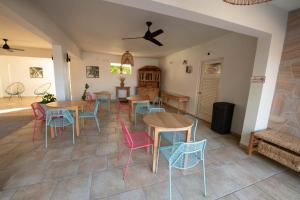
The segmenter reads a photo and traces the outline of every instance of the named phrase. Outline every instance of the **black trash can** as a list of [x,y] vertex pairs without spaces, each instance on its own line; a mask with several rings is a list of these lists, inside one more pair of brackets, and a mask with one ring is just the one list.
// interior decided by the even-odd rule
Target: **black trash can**
[[230,133],[233,114],[234,108],[235,105],[231,103],[225,102],[215,102],[213,105],[213,112],[212,116],[211,129],[218,133],[222,134],[226,134]]

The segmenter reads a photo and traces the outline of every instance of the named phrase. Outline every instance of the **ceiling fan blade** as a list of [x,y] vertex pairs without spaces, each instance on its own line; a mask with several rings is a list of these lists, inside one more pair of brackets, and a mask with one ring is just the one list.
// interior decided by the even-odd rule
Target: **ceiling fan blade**
[[151,33],[151,37],[155,37],[163,33],[164,31],[161,29],[158,30]]
[[155,44],[159,46],[163,46],[164,45],[157,40],[153,38],[149,38],[148,40]]
[[131,38],[122,38],[122,40],[137,39],[140,39],[144,37],[133,37]]
[[24,51],[24,49],[13,48],[9,48],[9,50],[16,51]]

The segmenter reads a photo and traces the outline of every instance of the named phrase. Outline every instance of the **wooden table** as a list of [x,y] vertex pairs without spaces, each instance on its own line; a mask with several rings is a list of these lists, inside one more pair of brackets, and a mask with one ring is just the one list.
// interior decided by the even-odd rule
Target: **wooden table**
[[96,97],[107,97],[109,101],[108,102],[108,110],[110,110],[111,98],[111,93],[108,91],[101,91],[99,92],[93,92]]
[[78,110],[80,109],[82,112],[85,105],[86,107],[87,103],[86,101],[60,101],[58,102],[52,102],[45,105],[50,108],[62,108],[70,110],[74,110],[75,112],[76,130],[77,136],[80,136],[80,130],[79,117]]
[[179,111],[182,110],[184,111],[182,112],[186,112],[186,103],[189,101],[190,97],[174,93],[163,91],[161,93],[161,97],[165,103],[169,103],[168,102],[169,99],[177,101],[177,113],[181,112]]
[[151,130],[154,129],[154,136],[153,141],[154,139],[153,158],[153,164],[152,169],[153,173],[157,173],[156,165],[157,167],[157,159],[158,147],[159,133],[162,132],[184,131],[187,131],[186,142],[190,141],[191,135],[191,129],[193,124],[192,120],[182,115],[174,113],[164,112],[160,112],[158,113],[153,113],[145,115],[143,119],[144,121],[148,126],[148,134],[151,138]]
[[134,104],[138,102],[149,102],[149,97],[147,96],[132,96],[125,98],[128,100],[130,108],[129,109],[129,120],[132,120],[132,112],[134,112]]

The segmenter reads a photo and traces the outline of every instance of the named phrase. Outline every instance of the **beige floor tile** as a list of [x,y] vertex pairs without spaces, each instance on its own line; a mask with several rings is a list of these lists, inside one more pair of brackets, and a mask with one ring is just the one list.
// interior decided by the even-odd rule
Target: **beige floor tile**
[[15,194],[16,190],[17,189],[10,189],[12,190],[8,190],[0,191],[0,200],[10,200],[13,195]]
[[144,192],[142,189],[135,189],[137,190],[133,190],[122,193],[108,198],[106,199],[110,200],[146,200]]
[[[146,195],[146,199],[149,200],[168,200],[169,198],[169,183],[168,181],[164,181],[164,182],[157,183],[143,188]],[[181,200],[183,199],[177,189],[174,183],[172,185],[172,199],[175,200]]]
[[39,183],[32,185],[23,187],[17,190],[17,191],[13,196],[11,200],[31,200],[35,199],[42,200],[49,200],[54,189],[56,182],[54,181],[48,181],[50,182],[45,182]]
[[87,174],[97,172],[99,172],[107,169],[107,160],[106,156],[95,156],[87,158],[80,160],[80,162],[78,172],[80,174]]
[[79,167],[79,160],[68,160],[64,161],[53,161],[45,171],[45,175],[44,178],[47,179],[58,179],[76,175]]
[[74,199],[83,200],[88,200],[90,195],[91,180],[91,176],[89,175],[78,175],[80,176],[75,176],[65,180],[61,181],[57,184],[55,189],[51,198],[51,200],[70,200]]
[[92,184],[91,193],[92,198],[102,198],[106,197],[123,192],[127,191],[125,183],[123,180],[123,173],[122,169],[110,169],[99,173],[95,173],[92,178]]
[[109,143],[102,143],[97,146],[96,154],[97,156],[101,156],[111,154],[118,152],[118,146],[116,142],[113,142]]
[[80,159],[88,157],[93,156],[96,154],[97,145],[95,144],[79,144],[75,146],[72,153],[72,159]]
[[236,197],[240,200],[273,200],[273,198],[266,193],[265,193],[254,185],[249,187],[248,187],[239,191],[235,192],[234,195]]

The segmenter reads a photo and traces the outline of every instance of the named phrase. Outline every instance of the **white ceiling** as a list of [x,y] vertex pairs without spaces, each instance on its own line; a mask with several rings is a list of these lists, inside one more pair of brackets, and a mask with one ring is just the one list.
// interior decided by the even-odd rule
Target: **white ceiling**
[[300,0],[273,0],[269,3],[275,6],[285,10],[288,11],[296,10],[296,9],[300,8]]
[[[115,54],[120,54],[127,50],[133,52],[135,56],[158,57],[189,47],[196,45],[228,33],[227,31],[212,27],[159,14],[138,9],[119,5],[97,0],[90,0],[86,1],[78,0],[32,0],[46,11],[50,17],[66,34],[70,36],[73,40],[82,50],[92,52],[103,52]],[[152,21],[153,23],[151,30],[163,29],[164,33],[156,38],[164,44],[164,47],[159,47],[143,39],[133,40],[121,40],[122,37],[130,37],[143,36],[146,30],[145,21]]]
[[[120,54],[129,49],[136,56],[159,57],[185,48],[190,47],[221,36],[230,32],[216,28],[171,17],[151,12],[109,3],[101,0],[90,0],[86,1],[80,0],[31,0],[35,3],[48,14],[51,19],[84,51]],[[10,46],[22,47],[51,48],[51,44],[32,33],[8,18],[0,15],[0,23],[2,28],[0,30],[0,38],[8,38]],[[164,44],[162,48],[142,39],[122,41],[121,37],[129,37],[142,36],[146,30],[145,22],[149,20],[153,22],[151,32],[161,28],[166,32],[156,38]],[[288,11],[294,10],[300,7],[300,0],[273,0],[269,4]]]
[[5,38],[9,40],[8,43],[11,47],[16,47],[14,46],[23,47],[46,48],[51,48],[51,44],[37,36],[31,32],[16,23],[10,19],[6,17],[0,15],[0,22],[1,26],[0,33],[0,39],[1,37],[0,46],[4,45],[3,44],[3,40],[1,39]]

